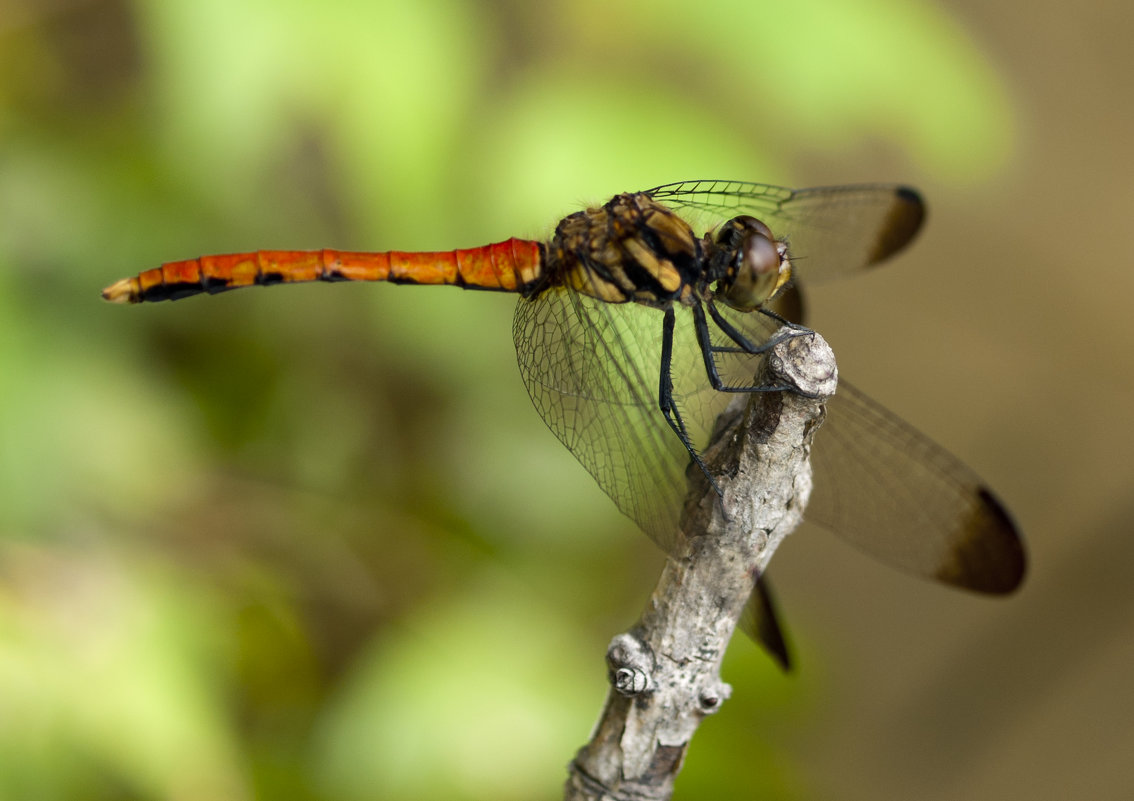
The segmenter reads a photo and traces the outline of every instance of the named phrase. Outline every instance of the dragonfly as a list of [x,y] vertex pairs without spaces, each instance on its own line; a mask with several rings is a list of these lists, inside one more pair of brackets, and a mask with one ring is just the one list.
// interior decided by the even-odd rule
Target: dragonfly
[[[801,286],[854,275],[887,260],[913,240],[926,215],[919,193],[903,185],[874,184],[795,189],[741,181],[694,180],[626,193],[563,218],[548,241],[515,238],[479,247],[434,252],[258,251],[173,261],[108,286],[101,295],[115,304],[163,301],[251,286],[316,281],[380,281],[516,293],[513,335],[521,376],[541,418],[623,512],[666,552],[676,556],[687,469],[693,463],[717,486],[700,456],[718,416],[735,394],[787,389],[753,384],[757,359],[780,338],[805,334]],[[1010,514],[979,477],[956,457],[841,378],[812,456],[815,486],[805,516],[882,561],[907,572],[985,594],[1009,594],[1023,581],[1026,561],[1022,540]],[[786,669],[791,661],[765,577],[758,577],[741,626]]]

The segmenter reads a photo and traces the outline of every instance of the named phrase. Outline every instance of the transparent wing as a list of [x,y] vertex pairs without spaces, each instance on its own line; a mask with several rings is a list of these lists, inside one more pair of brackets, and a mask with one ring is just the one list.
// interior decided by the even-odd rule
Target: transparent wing
[[513,330],[521,374],[534,405],[545,422],[623,512],[630,517],[668,553],[674,553],[680,506],[685,486],[684,471],[690,457],[666,422],[658,406],[662,327],[662,313],[637,304],[612,305],[563,287],[555,287],[531,299],[519,299],[515,312]]
[[[634,303],[611,304],[563,287],[554,287],[531,299],[519,299],[515,311],[513,333],[521,375],[537,411],[548,426],[624,513],[668,553],[674,554],[681,509],[688,488],[686,474],[692,460],[659,408],[662,326],[661,311]],[[674,402],[698,451],[707,445],[716,420],[732,396],[713,390],[708,381],[689,308],[675,307],[676,322],[671,363]],[[760,357],[743,354],[723,354],[719,362],[722,378],[732,385],[751,385]],[[756,314],[748,331],[762,342],[773,328],[766,317]],[[734,344],[717,331],[713,342],[722,345]]]
[[[681,506],[687,487],[685,474],[691,458],[658,409],[662,316],[659,311],[631,303],[613,306],[565,288],[553,288],[531,300],[518,300],[513,329],[521,375],[537,410],[548,426],[624,512],[669,554],[675,552]],[[716,418],[730,397],[709,388],[688,309],[678,308],[673,357],[674,397],[696,445],[704,447]],[[763,576],[753,591],[740,627],[760,644],[787,670],[790,656]],[[727,375],[750,384],[756,368],[756,357],[743,354],[729,359]]]
[[[995,594],[1013,591],[1023,579],[1026,559],[1016,527],[998,500],[971,469],[930,439],[841,378],[835,396],[827,402],[827,419],[817,433],[812,449],[814,488],[804,519],[826,527],[860,549],[901,570],[973,590]],[[730,321],[755,340],[767,339],[768,325],[762,314],[724,311]],[[744,375],[734,367],[731,372],[735,380]]]
[[787,241],[795,274],[805,285],[840,277],[860,271],[882,261],[908,244],[922,224],[925,214],[925,204],[915,190],[901,185],[858,185],[801,189],[797,190],[747,182],[699,180],[665,185],[646,191],[652,198],[678,211],[701,233],[710,231],[725,221],[741,214],[752,215],[767,224],[777,238]]
[[[622,510],[666,551],[673,554],[689,456],[658,410],[661,313],[636,304],[611,305],[560,287],[517,303],[514,331],[522,377],[540,416]],[[1003,594],[1021,582],[1026,560],[1014,523],[975,473],[946,450],[842,380],[813,446],[814,490],[805,518],[829,529],[866,552],[903,571],[983,592]],[[718,414],[727,405],[729,394],[713,390],[706,381],[687,310],[681,310],[675,335],[674,371],[675,397],[695,447],[704,447]],[[730,385],[751,385],[758,357],[727,353],[717,356],[722,378]],[[721,310],[755,341],[765,341],[772,326],[764,315]]]

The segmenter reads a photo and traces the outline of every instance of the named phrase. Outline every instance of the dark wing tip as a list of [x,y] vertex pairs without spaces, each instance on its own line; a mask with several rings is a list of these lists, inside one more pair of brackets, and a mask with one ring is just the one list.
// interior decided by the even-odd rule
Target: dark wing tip
[[1023,582],[1027,561],[1022,539],[1012,518],[996,497],[986,487],[979,487],[976,494],[979,501],[960,530],[953,560],[938,572],[937,579],[976,591],[991,594],[1007,594],[1016,590]]
[[869,256],[869,263],[873,264],[884,260],[903,248],[912,240],[923,224],[926,214],[926,206],[919,193],[911,187],[899,186],[894,189],[893,201],[881,227],[874,247]]

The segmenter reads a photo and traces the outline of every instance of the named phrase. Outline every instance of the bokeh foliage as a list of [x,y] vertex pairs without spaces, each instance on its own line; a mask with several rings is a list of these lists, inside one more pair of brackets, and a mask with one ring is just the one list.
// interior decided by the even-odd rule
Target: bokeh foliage
[[[930,3],[871,0],[848,2],[562,2],[109,0],[50,4],[17,0],[0,26],[0,754],[0,797],[184,799],[555,798],[572,750],[583,742],[605,694],[601,655],[607,638],[633,620],[660,562],[533,415],[514,370],[509,298],[424,288],[320,286],[241,293],[149,308],[111,309],[96,298],[101,285],[167,260],[251,248],[437,249],[543,233],[579,203],[678,179],[721,176],[792,184],[806,158],[862,162],[862,180],[928,175],[941,182],[973,180],[1002,159],[1012,140],[1011,116],[994,74],[956,24]],[[806,774],[776,743],[783,732],[808,726],[808,698],[823,676],[789,685],[746,643],[738,643],[728,663],[738,695],[695,741],[678,793],[686,797],[805,796]]]

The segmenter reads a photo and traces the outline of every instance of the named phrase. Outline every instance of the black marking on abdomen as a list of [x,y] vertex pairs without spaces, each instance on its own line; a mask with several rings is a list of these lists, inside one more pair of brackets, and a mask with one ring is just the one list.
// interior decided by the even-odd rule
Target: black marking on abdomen
[[166,284],[157,284],[143,291],[140,296],[141,300],[147,302],[157,302],[169,300],[176,300],[195,295],[200,293],[202,289],[201,284],[194,282],[179,282]]
[[203,290],[210,294],[217,294],[234,288],[228,284],[227,279],[208,276],[202,278],[200,286]]

